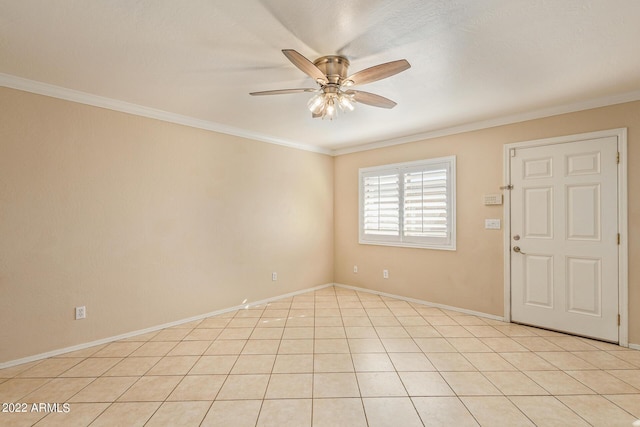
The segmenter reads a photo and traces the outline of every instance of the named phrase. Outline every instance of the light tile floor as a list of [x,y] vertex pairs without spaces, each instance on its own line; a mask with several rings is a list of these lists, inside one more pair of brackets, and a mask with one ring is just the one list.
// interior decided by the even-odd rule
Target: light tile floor
[[[589,426],[631,426],[640,416],[640,352],[605,343],[497,321],[350,290],[331,287],[279,301],[39,361],[0,370],[0,402],[27,404],[23,413],[0,412],[0,425],[43,426],[342,426]],[[32,411],[32,403],[68,404],[69,412]]]

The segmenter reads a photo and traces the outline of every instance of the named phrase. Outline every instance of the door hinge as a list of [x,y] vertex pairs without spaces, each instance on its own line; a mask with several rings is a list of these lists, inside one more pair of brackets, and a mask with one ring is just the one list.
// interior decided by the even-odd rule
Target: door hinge
[[618,314],[617,319],[618,326],[620,326],[621,322],[621,318],[620,314]]
[[513,185],[509,184],[509,185],[498,187],[502,190],[511,190],[513,189]]
[[621,240],[621,236],[619,232],[617,235],[617,244],[620,245]]
[[617,164],[621,163],[620,162],[620,152],[617,152],[617,158],[616,156]]

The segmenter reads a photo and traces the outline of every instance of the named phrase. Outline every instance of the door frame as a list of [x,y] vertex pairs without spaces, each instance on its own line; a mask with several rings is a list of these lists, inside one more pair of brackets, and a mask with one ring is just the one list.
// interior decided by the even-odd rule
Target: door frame
[[[620,156],[618,171],[618,231],[620,235],[618,274],[619,299],[618,306],[620,321],[618,333],[620,346],[629,347],[628,336],[628,229],[627,208],[628,204],[627,187],[627,128],[618,128],[607,130],[541,139],[505,144],[503,148],[503,181],[505,186],[510,185],[511,172],[510,167],[511,149],[526,148],[552,145],[613,136],[617,137]],[[511,323],[511,234],[511,194],[507,189],[504,193],[504,231],[503,235],[504,261],[504,320]]]

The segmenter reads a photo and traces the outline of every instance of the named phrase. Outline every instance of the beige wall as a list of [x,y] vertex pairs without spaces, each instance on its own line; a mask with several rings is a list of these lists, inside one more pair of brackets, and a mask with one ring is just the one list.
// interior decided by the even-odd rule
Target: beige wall
[[[630,343],[640,343],[640,265],[633,262],[640,252],[640,187],[637,170],[640,166],[640,101],[342,156],[336,158],[163,122],[0,87],[0,363],[166,323],[233,306],[331,282],[353,285],[496,315],[503,315],[502,231],[484,230],[484,218],[502,218],[502,208],[482,205],[481,194],[497,192],[502,183],[502,148],[507,143],[621,127],[629,129],[629,258]],[[457,154],[458,248],[456,252],[358,245],[358,168],[448,155]],[[88,319],[75,322],[73,308],[86,304]],[[390,269],[390,279],[382,280],[381,268]],[[278,271],[278,282],[271,282],[271,271]],[[359,265],[359,274],[352,274],[353,265]]]
[[[628,128],[629,256],[629,342],[640,344],[640,265],[633,261],[640,256],[640,124],[640,101],[607,107],[428,140],[340,156],[335,159],[335,203],[334,207],[335,279],[337,283],[347,284],[500,316],[503,315],[504,296],[503,261],[503,231],[484,230],[484,218],[503,218],[503,207],[483,206],[481,195],[500,192],[499,188],[503,183],[503,144],[522,141],[624,127]],[[443,156],[457,155],[457,250],[453,252],[433,250],[364,245],[358,245],[358,168]],[[389,269],[390,277],[386,280],[382,278],[382,268]],[[353,274],[353,265],[358,265],[359,273]]]
[[[174,321],[241,304],[333,282],[333,161],[332,157],[190,128],[0,87],[0,363]],[[87,305],[87,320],[74,321],[74,306]],[[278,271],[278,282],[271,282],[271,271]]]

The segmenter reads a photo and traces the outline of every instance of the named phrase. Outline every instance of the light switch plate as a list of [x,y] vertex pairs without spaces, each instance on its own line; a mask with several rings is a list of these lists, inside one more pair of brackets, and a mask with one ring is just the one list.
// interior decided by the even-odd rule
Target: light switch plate
[[500,230],[501,228],[501,220],[499,219],[485,219],[485,229],[489,229]]

